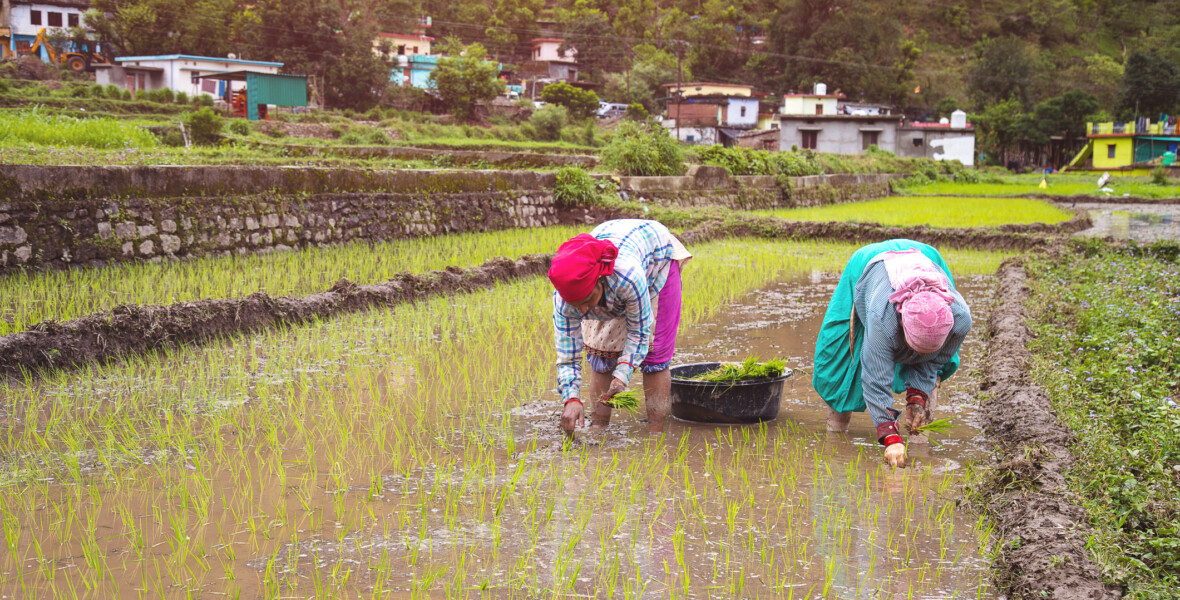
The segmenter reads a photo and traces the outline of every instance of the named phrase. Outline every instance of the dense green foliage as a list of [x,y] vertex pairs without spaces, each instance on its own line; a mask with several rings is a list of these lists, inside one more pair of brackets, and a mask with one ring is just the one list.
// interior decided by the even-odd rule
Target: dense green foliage
[[623,121],[617,128],[609,143],[602,153],[603,163],[608,167],[624,175],[642,176],[665,175],[680,175],[685,169],[683,151],[667,130],[658,124]]
[[604,199],[617,199],[617,186],[614,182],[607,179],[595,179],[584,168],[573,166],[559,168],[556,174],[556,181],[553,191],[554,199],[560,204],[570,206],[578,205],[583,206],[594,204]]
[[[33,144],[64,147],[77,146],[98,149],[104,149],[151,148],[156,146],[156,139],[144,129],[109,118],[78,118],[52,114],[37,108],[8,112],[0,120],[0,146],[12,146]],[[29,151],[26,146],[23,151]]]
[[564,82],[558,82],[544,86],[541,97],[544,102],[565,107],[569,112],[570,116],[576,119],[583,119],[593,117],[599,106],[599,100],[597,94],[590,90],[582,90]]
[[775,152],[738,147],[728,148],[718,145],[699,148],[695,151],[698,159],[704,164],[724,167],[732,175],[776,175],[797,176],[814,175],[823,173],[823,167],[819,162],[815,153],[806,151],[786,152]]
[[505,89],[505,83],[497,77],[498,71],[497,65],[493,62],[486,60],[486,51],[480,44],[473,44],[464,48],[451,44],[452,55],[438,60],[437,68],[430,73],[430,79],[445,103],[458,118],[467,119],[473,116],[476,102],[492,100]]
[[1173,598],[1180,587],[1180,382],[1180,270],[1176,262],[1180,249],[1174,243],[1144,247],[1107,247],[1097,243],[1054,257],[1036,258],[1027,266],[1032,276],[1035,377],[1048,393],[1061,420],[1077,434],[1073,449],[1076,460],[1069,481],[1096,532],[1089,545],[1110,579],[1126,588],[1128,599]]
[[199,110],[185,115],[184,122],[193,141],[198,144],[215,144],[219,142],[224,124],[224,119],[210,107],[204,107]]

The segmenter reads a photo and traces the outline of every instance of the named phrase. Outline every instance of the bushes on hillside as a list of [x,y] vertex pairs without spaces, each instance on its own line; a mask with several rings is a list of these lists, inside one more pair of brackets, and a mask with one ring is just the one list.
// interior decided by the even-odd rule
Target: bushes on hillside
[[212,109],[208,107],[204,107],[195,112],[186,113],[183,120],[193,141],[198,144],[216,144],[220,141],[222,129],[224,124],[224,119]]
[[556,183],[554,189],[554,198],[558,204],[569,206],[595,204],[605,197],[617,198],[617,186],[611,181],[604,179],[595,179],[585,169],[575,166],[567,166],[559,169],[556,174]]
[[683,151],[665,128],[653,124],[624,121],[616,129],[609,143],[602,154],[604,164],[624,175],[636,176],[679,175],[685,171]]
[[575,119],[586,119],[594,116],[599,106],[599,100],[597,94],[590,90],[582,90],[564,82],[548,84],[542,91],[542,99],[547,103],[562,106],[569,110],[569,115]]
[[729,148],[714,145],[698,149],[696,153],[700,161],[704,164],[723,167],[732,175],[776,175],[797,176],[814,175],[823,173],[823,167],[813,152],[773,152],[739,147]]
[[526,136],[537,141],[560,141],[562,136],[562,130],[568,121],[568,111],[564,106],[548,105],[534,112],[526,123],[522,125],[522,129]]

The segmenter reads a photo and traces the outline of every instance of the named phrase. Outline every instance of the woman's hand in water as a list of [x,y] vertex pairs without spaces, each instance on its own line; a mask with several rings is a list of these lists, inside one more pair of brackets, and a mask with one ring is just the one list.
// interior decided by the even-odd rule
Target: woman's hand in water
[[903,443],[894,443],[885,448],[884,455],[885,463],[895,468],[904,468],[907,462],[906,445]]

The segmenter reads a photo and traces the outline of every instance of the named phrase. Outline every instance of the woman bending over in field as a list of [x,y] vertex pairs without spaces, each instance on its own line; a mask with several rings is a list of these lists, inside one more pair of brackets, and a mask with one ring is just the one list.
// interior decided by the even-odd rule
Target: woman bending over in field
[[674,352],[681,307],[681,268],[692,256],[666,227],[655,221],[626,219],[604,222],[587,234],[579,234],[562,245],[557,251],[548,275],[556,291],[553,296],[553,316],[557,362],[558,390],[565,404],[560,424],[568,435],[584,423],[584,409],[580,390],[581,354],[584,347],[592,370],[588,396],[594,403],[591,421],[592,428],[606,428],[611,414],[610,398],[625,390],[635,368],[642,370],[649,430],[662,431],[670,406],[670,363]]
[[948,267],[935,248],[912,240],[897,239],[866,246],[855,252],[845,268],[824,318],[816,347],[813,386],[829,406],[828,431],[847,431],[851,412],[870,412],[879,441],[884,447],[885,462],[897,468],[906,466],[906,448],[896,422],[901,413],[893,408],[893,393],[906,393],[905,418],[912,435],[931,418],[937,384],[953,375],[959,364],[958,350],[971,327],[971,313],[962,296],[956,291]]

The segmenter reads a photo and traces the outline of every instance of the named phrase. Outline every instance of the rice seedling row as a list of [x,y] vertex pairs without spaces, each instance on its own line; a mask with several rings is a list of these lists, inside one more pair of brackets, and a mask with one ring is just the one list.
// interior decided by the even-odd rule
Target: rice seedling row
[[[894,479],[877,467],[871,446],[840,458],[814,431],[792,420],[743,429],[683,428],[653,439],[634,434],[634,420],[620,419],[618,440],[565,447],[556,424],[547,282],[537,278],[466,296],[446,297],[235,340],[216,347],[188,348],[0,388],[4,456],[0,460],[0,514],[6,552],[0,554],[0,593],[28,598],[175,596],[307,597],[569,595],[710,597],[720,595],[799,597],[867,595],[878,589],[923,596],[976,571],[978,539],[962,527],[953,493],[959,475],[928,468]],[[788,274],[836,268],[854,248],[836,244],[727,240],[698,245],[686,276],[685,323],[700,323],[751,291]],[[1001,256],[953,251],[947,258],[958,271],[993,269]]]
[[326,290],[342,278],[360,284],[377,283],[403,272],[419,273],[449,266],[472,266],[497,256],[517,257],[525,254],[549,252],[578,231],[575,227],[560,226],[523,230],[511,230],[398,240],[373,244],[359,243],[325,247],[308,247],[293,252],[205,257],[156,263],[126,263],[104,267],[49,271],[18,271],[0,280],[0,336],[25,330],[32,325],[46,320],[65,321],[123,304],[160,305],[211,298],[239,298],[262,290],[273,296],[301,296]]
[[994,227],[1002,225],[1040,223],[1055,224],[1070,220],[1075,215],[1046,201],[1021,198],[954,197],[920,196],[891,196],[877,200],[812,207],[763,211],[758,213],[793,221],[828,221],[874,223],[889,226],[928,226],[936,228],[965,228]]

